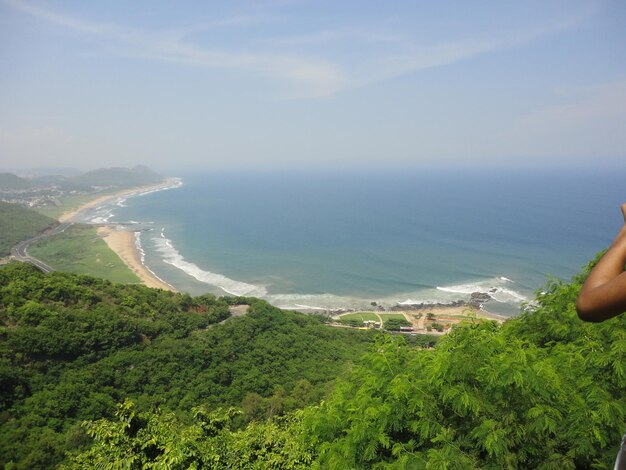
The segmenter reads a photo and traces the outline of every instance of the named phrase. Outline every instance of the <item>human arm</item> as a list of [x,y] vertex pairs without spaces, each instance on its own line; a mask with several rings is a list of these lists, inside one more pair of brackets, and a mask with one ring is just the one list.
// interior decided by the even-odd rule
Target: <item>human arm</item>
[[626,262],[626,204],[622,204],[621,209],[625,223],[607,251],[590,273],[582,288],[576,304],[576,308],[580,318],[585,321],[598,322],[606,320],[626,311],[626,273],[624,269]]

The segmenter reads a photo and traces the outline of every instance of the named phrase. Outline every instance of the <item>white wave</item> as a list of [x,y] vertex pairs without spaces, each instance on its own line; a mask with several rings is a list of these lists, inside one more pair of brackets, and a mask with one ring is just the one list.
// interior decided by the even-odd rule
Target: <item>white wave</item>
[[144,190],[140,190],[126,195],[126,197],[139,197],[143,196],[157,192],[171,189],[175,189],[182,186],[183,182],[181,178],[172,178],[172,183],[168,185],[156,188]]
[[475,292],[487,294],[495,301],[503,303],[513,303],[517,304],[527,300],[527,297],[520,293],[506,287],[504,283],[510,283],[515,282],[509,279],[501,277],[482,281],[464,284],[445,286],[437,286],[436,289],[440,291],[449,293],[470,295]]
[[515,282],[503,276],[501,276],[500,279],[504,281],[511,282]]
[[171,284],[164,280],[155,273],[145,262],[146,255],[141,242],[141,233],[142,232],[138,231],[133,232],[134,236],[134,243],[136,248],[140,255],[140,260],[142,265],[157,279],[163,283],[169,286],[174,290],[175,290]]
[[312,310],[327,310],[326,308],[322,307],[311,306],[300,304],[295,304],[295,306],[301,309]]
[[404,301],[397,302],[398,305],[417,305],[425,302],[421,301],[420,301],[412,299],[407,299]]
[[162,256],[164,262],[177,268],[199,281],[219,288],[230,295],[263,297],[267,294],[267,290],[262,286],[258,286],[231,279],[223,275],[204,270],[195,264],[188,261],[176,250],[171,241],[165,237],[162,230],[161,237],[154,237],[153,240],[157,250]]
[[112,216],[112,214],[107,214],[109,215],[95,217],[89,220],[90,223],[97,224],[108,224],[109,220]]
[[134,243],[135,247],[139,253],[140,255],[140,260],[142,265],[146,266],[145,263],[145,252],[142,246],[140,238],[141,232],[135,230],[134,235]]

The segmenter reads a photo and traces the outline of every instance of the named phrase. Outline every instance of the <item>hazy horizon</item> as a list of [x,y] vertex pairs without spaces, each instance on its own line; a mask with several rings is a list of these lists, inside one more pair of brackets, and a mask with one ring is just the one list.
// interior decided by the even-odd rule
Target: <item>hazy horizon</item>
[[616,1],[501,2],[477,5],[466,2],[414,3],[275,1],[211,3],[89,2],[0,0],[0,169],[26,169],[42,167],[72,167],[83,171],[103,167],[145,165],[164,173],[197,169],[317,169],[449,167],[583,167],[626,168],[626,4]]

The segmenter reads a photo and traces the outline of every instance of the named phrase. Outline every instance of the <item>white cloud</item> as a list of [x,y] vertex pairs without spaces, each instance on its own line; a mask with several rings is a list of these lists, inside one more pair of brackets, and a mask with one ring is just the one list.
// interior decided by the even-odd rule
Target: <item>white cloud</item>
[[[235,27],[264,20],[263,18],[243,15],[210,22],[201,22],[179,30],[145,31],[105,23],[101,24],[50,11],[19,0],[3,0],[8,4],[23,12],[78,33],[100,41],[106,50],[118,55],[187,64],[211,69],[235,69],[280,80],[295,86],[299,95],[319,97],[330,95],[343,90],[385,80],[416,71],[451,64],[493,51],[516,46],[568,28],[580,21],[580,17],[574,17],[543,27],[533,27],[504,34],[491,34],[479,39],[470,38],[463,40],[427,45],[414,44],[409,36],[397,31],[392,32],[362,28],[327,30],[292,37],[258,38],[254,44],[271,48],[292,47],[317,48],[311,51],[294,54],[253,50],[253,45],[242,51],[219,47],[200,46],[189,41],[188,36],[204,30],[219,27]],[[334,47],[348,43],[369,54],[357,59],[357,63],[347,64],[344,59],[332,59]],[[383,50],[374,51],[369,48],[383,45]]]
[[[194,32],[209,27],[207,23],[184,29],[173,31],[144,31],[107,24],[100,24],[49,11],[18,0],[3,0],[19,10],[77,33],[83,34],[102,41],[104,47],[118,55],[180,63],[184,63],[201,67],[219,69],[239,69],[290,82],[295,85],[306,89],[307,94],[314,96],[322,96],[331,94],[346,86],[348,81],[339,67],[331,62],[322,60],[254,52],[240,52],[214,48],[201,47],[184,41],[184,37]],[[213,23],[213,25],[240,25],[254,21],[248,17],[239,17]]]

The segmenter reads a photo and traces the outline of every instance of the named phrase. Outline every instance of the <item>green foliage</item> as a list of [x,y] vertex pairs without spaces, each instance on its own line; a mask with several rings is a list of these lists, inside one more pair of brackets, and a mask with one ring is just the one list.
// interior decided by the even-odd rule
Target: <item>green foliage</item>
[[97,234],[95,227],[87,225],[72,225],[61,233],[43,239],[32,244],[29,249],[30,254],[57,270],[65,271],[99,277],[115,282],[132,283],[138,283],[139,279],[107,245]]
[[384,329],[392,331],[398,331],[403,327],[412,326],[410,322],[403,317],[401,318],[393,318],[385,319],[384,324]]
[[340,318],[337,323],[347,326],[355,328],[364,326],[363,320],[362,320],[355,318]]
[[48,228],[52,227],[58,223],[49,217],[44,216],[33,210],[19,205],[0,201],[0,257],[9,255],[12,247],[22,241],[34,236]]
[[[14,461],[16,468],[50,468],[63,459],[66,451],[84,448],[91,440],[79,425],[80,421],[111,417],[116,403],[131,397],[142,412],[159,406],[165,413],[174,412],[181,422],[191,419],[191,409],[198,406],[241,406],[247,394],[256,393],[262,398],[259,416],[233,416],[234,422],[239,425],[256,418],[275,417],[319,400],[332,380],[366,349],[370,336],[362,332],[325,327],[318,319],[279,310],[260,300],[248,298],[219,299],[207,294],[197,297],[134,285],[121,285],[88,276],[57,272],[44,274],[30,264],[13,263],[0,269],[0,438],[0,466]],[[229,304],[250,304],[248,315],[217,324],[229,317]]]
[[303,417],[304,443],[316,449],[316,465],[320,468],[581,468],[610,468],[616,454],[626,415],[626,315],[601,324],[585,324],[579,321],[573,308],[582,280],[580,276],[571,284],[551,281],[531,310],[501,327],[492,322],[462,325],[440,339],[435,350],[411,350],[403,346],[401,339],[383,338],[374,353],[369,354],[348,379],[337,386],[334,396],[318,407],[308,408]]
[[70,464],[61,467],[68,470],[100,468],[107,469],[127,468],[132,469],[200,469],[308,469],[311,462],[311,452],[298,442],[296,430],[297,421],[290,417],[262,423],[253,423],[241,431],[233,431],[233,418],[239,413],[232,408],[209,411],[203,407],[194,408],[192,424],[187,425],[182,423],[174,413],[160,413],[138,412],[132,402],[128,401],[118,407],[115,421],[104,420],[83,423],[88,433],[94,440],[94,445],[87,451],[74,457]]
[[[131,446],[119,437],[119,422],[105,420],[87,425],[96,438],[96,445],[72,461],[78,466],[90,462],[106,462],[110,468],[127,461],[150,469],[167,457],[170,441],[184,448],[187,460],[176,461],[172,468],[287,468],[350,469],[369,468],[428,469],[509,468],[562,469],[612,468],[626,418],[626,315],[598,324],[584,324],[577,319],[573,306],[583,278],[578,277],[571,285],[552,280],[524,314],[501,325],[491,321],[465,322],[440,339],[435,350],[410,347],[403,338],[380,334],[376,345],[346,377],[338,381],[331,396],[322,402],[278,419],[254,421],[242,429],[234,429],[232,415],[217,408],[201,421],[209,424],[211,431],[203,435],[197,422],[182,426],[169,415],[163,413],[142,417],[144,424],[155,420],[165,426],[139,425],[136,435],[144,440],[143,429],[156,429],[165,434],[152,441],[134,441]],[[244,401],[244,411],[251,414],[271,405],[271,399],[249,393]],[[148,456],[149,442],[159,443]],[[278,388],[272,398],[284,395]],[[102,437],[109,439],[103,446]]]
[[0,173],[0,190],[19,190],[31,188],[33,185],[31,181],[27,179],[23,178],[11,173]]
[[441,324],[436,322],[433,322],[431,325],[433,329],[434,329],[439,332],[443,332],[444,328],[445,327]]

